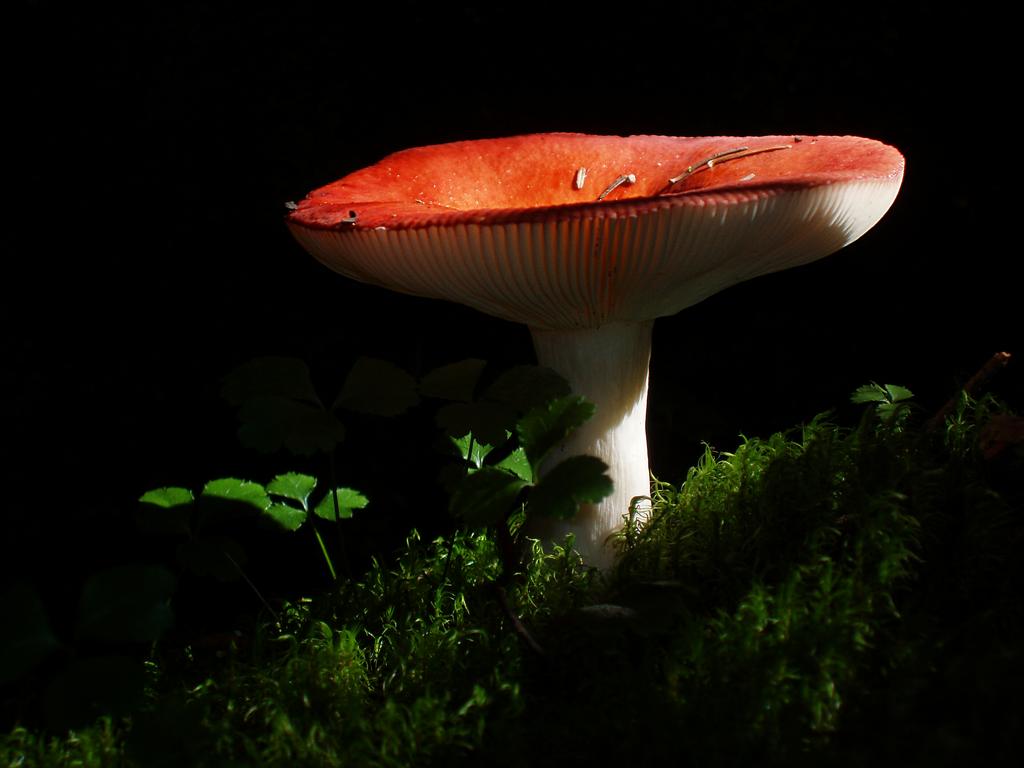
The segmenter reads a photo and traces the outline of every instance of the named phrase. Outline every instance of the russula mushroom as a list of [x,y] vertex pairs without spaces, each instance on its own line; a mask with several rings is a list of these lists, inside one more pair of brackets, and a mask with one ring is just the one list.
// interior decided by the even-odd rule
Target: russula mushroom
[[596,416],[570,437],[548,464],[572,454],[591,454],[607,462],[616,490],[601,503],[584,507],[572,521],[551,521],[531,532],[552,540],[573,531],[577,548],[590,564],[606,568],[615,558],[607,537],[621,526],[633,498],[650,495],[645,422],[652,320],[670,315],[740,281],[819,259],[856,240],[876,223],[893,203],[903,177],[904,159],[894,147],[859,137],[792,136],[683,138],[648,136],[616,137],[573,134],[538,134],[499,139],[458,142],[401,151],[309,194],[286,218],[295,238],[321,262],[348,277],[406,293],[455,301],[530,327],[539,362],[561,373],[576,391],[597,404]]

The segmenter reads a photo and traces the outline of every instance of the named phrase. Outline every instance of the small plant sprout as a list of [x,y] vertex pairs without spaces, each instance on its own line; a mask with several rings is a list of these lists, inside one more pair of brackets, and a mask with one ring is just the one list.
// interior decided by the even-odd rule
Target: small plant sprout
[[[531,534],[552,541],[574,532],[577,548],[591,565],[609,567],[617,552],[607,541],[629,515],[631,498],[651,495],[645,425],[651,330],[655,318],[675,313],[741,281],[817,260],[858,239],[882,217],[897,196],[905,163],[899,151],[878,141],[855,137],[675,137],[539,134],[416,148],[400,152],[310,193],[285,219],[295,237],[316,258],[345,276],[410,294],[447,299],[529,326],[540,363],[562,374],[575,392],[596,405],[596,415],[549,453],[540,468],[541,477],[565,457],[586,453],[607,463],[615,491],[598,503],[585,504],[574,518],[532,524]],[[571,181],[583,167],[602,199],[583,201]]]
[[276,475],[267,485],[234,478],[222,478],[207,482],[198,498],[187,488],[166,487],[148,491],[140,497],[139,528],[148,533],[184,536],[176,551],[180,565],[198,575],[209,576],[226,581],[242,577],[268,609],[273,612],[242,568],[245,558],[245,551],[231,533],[254,522],[288,532],[295,532],[308,522],[332,579],[337,580],[338,576],[327,547],[315,523],[315,517],[340,525],[340,520],[352,518],[355,510],[365,508],[369,502],[363,494],[349,487],[333,488],[323,494],[315,505],[310,500],[318,485],[315,477],[297,473]]

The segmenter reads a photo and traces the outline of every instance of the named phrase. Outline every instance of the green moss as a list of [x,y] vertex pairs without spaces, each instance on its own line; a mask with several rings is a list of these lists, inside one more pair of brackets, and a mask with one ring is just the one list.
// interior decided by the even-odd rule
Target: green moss
[[985,760],[998,765],[1021,751],[1024,726],[1014,678],[1021,678],[1024,645],[1020,444],[988,457],[977,446],[989,423],[1004,410],[994,401],[962,401],[943,429],[929,430],[906,397],[871,404],[856,427],[841,427],[825,416],[793,432],[744,441],[732,454],[706,454],[679,488],[659,483],[651,519],[623,532],[621,564],[605,577],[587,570],[569,549],[532,547],[520,574],[506,583],[511,604],[545,653],[529,650],[495,595],[502,566],[494,542],[484,534],[456,533],[454,539],[423,542],[414,533],[394,562],[379,562],[334,594],[288,606],[281,617],[215,657],[166,644],[158,646],[149,709],[119,724],[105,720],[73,738],[52,741],[17,728],[5,740],[7,762],[46,765],[114,765],[123,751],[137,765],[604,765],[608,764],[761,765],[963,764]]

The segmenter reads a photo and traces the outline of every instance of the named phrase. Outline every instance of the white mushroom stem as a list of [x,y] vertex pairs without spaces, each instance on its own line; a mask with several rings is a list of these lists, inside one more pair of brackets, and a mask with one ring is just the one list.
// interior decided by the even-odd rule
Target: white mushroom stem
[[616,550],[606,542],[610,535],[621,528],[634,496],[650,496],[650,479],[647,450],[646,421],[648,378],[653,320],[611,323],[595,329],[563,330],[531,330],[539,363],[553,369],[567,379],[574,393],[584,396],[596,405],[595,415],[548,455],[541,468],[540,475],[564,459],[578,454],[595,456],[607,463],[614,486],[612,494],[597,504],[583,505],[573,520],[542,519],[531,522],[528,533],[545,541],[561,542],[569,532],[575,534],[575,547],[589,564],[606,570],[614,562]]

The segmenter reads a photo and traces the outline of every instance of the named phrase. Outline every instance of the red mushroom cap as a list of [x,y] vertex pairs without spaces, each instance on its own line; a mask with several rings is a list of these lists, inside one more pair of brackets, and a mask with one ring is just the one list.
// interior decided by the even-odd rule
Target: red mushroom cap
[[671,314],[737,282],[823,257],[858,238],[879,220],[894,200],[903,176],[904,159],[896,149],[876,141],[855,137],[617,137],[574,134],[537,134],[509,138],[458,142],[401,151],[309,194],[286,219],[294,235],[317,259],[346,276],[411,294],[448,299],[537,328],[583,328],[615,321],[638,321]]

